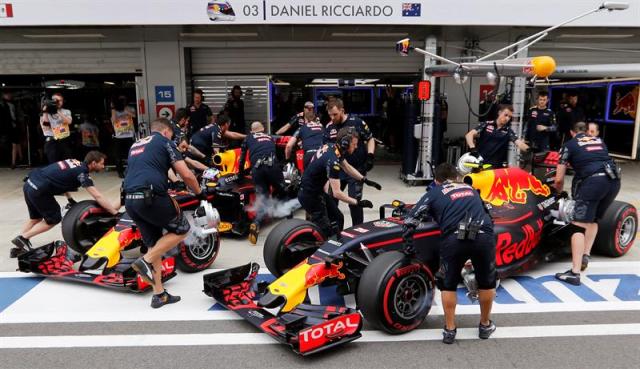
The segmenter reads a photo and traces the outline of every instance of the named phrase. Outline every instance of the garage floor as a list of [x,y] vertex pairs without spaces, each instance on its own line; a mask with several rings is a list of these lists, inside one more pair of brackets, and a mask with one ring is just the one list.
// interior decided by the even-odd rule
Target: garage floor
[[[15,259],[8,258],[11,239],[17,235],[28,216],[22,193],[22,179],[29,171],[21,170],[0,169],[0,200],[2,204],[0,214],[0,239],[5,240],[5,246],[0,246],[0,271],[15,271],[17,266]],[[424,186],[410,187],[399,179],[399,167],[395,165],[377,165],[367,177],[381,183],[383,187],[382,191],[365,187],[365,198],[371,200],[374,204],[374,209],[365,209],[365,220],[378,219],[378,206],[396,199],[409,203],[415,202],[424,192]],[[213,267],[218,268],[226,268],[252,261],[259,261],[262,265],[262,246],[272,225],[264,227],[258,240],[258,244],[254,246],[244,239],[224,238],[220,255]],[[622,164],[623,174],[622,189],[617,200],[627,201],[640,208],[640,163],[630,163]],[[119,193],[120,180],[114,171],[94,175],[94,180],[99,190],[103,192],[108,199],[116,200]],[[62,238],[59,226],[48,232],[31,240],[35,247]],[[640,260],[640,247],[636,246],[623,258],[627,261]],[[88,199],[89,195],[82,189],[72,196],[77,200]],[[345,227],[352,225],[345,205],[341,204],[345,217]],[[304,218],[304,211],[297,211],[296,217]],[[67,201],[62,197],[58,200],[63,204]],[[570,179],[565,183],[570,186]]]

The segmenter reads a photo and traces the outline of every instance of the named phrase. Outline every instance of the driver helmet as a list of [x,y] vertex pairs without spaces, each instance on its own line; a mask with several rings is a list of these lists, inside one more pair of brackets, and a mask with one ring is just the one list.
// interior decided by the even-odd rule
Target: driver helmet
[[205,170],[202,175],[202,178],[207,180],[208,181],[216,181],[218,178],[220,172],[218,169],[214,168],[209,168]]
[[473,168],[465,165],[466,164],[480,164],[483,160],[481,156],[477,158],[470,153],[466,153],[462,155],[458,161],[457,166],[457,171],[458,171],[460,175],[464,175],[468,174],[472,172]]
[[211,21],[231,21],[235,20],[235,13],[229,2],[225,0],[213,0],[208,2],[207,11],[208,16]]

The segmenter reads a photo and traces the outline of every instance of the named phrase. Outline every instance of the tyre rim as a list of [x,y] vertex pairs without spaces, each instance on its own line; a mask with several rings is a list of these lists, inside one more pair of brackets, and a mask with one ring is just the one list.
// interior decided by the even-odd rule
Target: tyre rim
[[621,248],[626,248],[633,239],[636,231],[636,219],[632,216],[627,216],[623,221],[618,235],[619,243]]
[[194,258],[198,260],[204,260],[209,259],[215,250],[215,240],[213,239],[213,235],[208,235],[207,237],[199,238],[195,238],[195,242],[191,243],[185,244]]
[[416,317],[421,311],[425,303],[425,298],[427,290],[427,283],[423,278],[417,275],[412,275],[406,277],[400,281],[394,295],[394,303],[396,312],[399,317],[406,320],[410,320]]

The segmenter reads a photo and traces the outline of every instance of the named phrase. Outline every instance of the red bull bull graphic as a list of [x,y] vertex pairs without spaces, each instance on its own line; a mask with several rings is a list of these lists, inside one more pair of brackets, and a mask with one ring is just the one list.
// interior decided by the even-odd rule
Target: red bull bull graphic
[[605,121],[612,123],[621,123],[634,124],[638,108],[638,101],[640,89],[640,81],[631,81],[629,82],[611,83],[608,87],[608,94]]
[[335,278],[340,279],[345,279],[346,277],[340,270],[343,265],[342,261],[337,264],[323,263],[314,264],[310,266],[305,275],[305,283],[306,287],[311,287],[317,285],[321,283],[327,279],[331,279]]
[[472,186],[480,191],[480,194],[484,201],[488,202],[494,206],[501,206],[507,203],[525,204],[529,192],[539,196],[549,196],[551,191],[549,187],[532,175],[521,169],[517,168],[504,168],[506,169],[487,170],[477,173],[473,173],[468,175],[472,180]]

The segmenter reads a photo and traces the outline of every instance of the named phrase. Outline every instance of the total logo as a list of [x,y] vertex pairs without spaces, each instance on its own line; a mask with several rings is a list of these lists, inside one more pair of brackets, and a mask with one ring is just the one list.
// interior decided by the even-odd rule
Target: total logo
[[307,352],[324,345],[328,342],[347,336],[353,335],[359,331],[362,319],[359,313],[354,313],[339,317],[299,332],[299,348],[301,353]]

